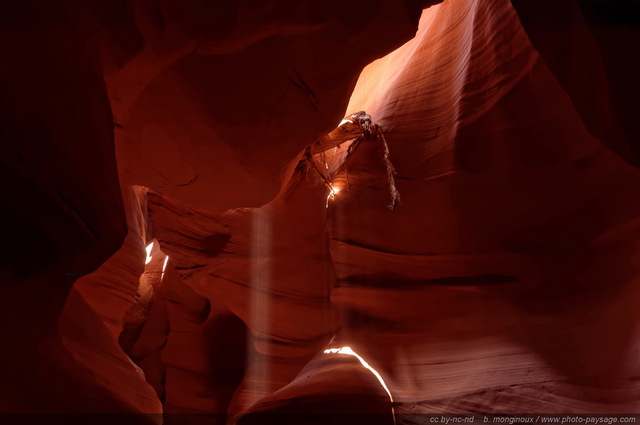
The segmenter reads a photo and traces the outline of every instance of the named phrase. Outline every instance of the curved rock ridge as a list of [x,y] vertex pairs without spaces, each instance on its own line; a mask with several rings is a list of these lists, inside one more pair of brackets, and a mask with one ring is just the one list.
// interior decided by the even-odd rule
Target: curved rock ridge
[[288,385],[254,404],[247,413],[239,418],[237,424],[288,423],[316,423],[320,420],[332,423],[345,424],[363,420],[376,424],[395,424],[394,413],[391,400],[375,375],[365,368],[355,356],[346,354],[344,347],[326,350],[312,359]]
[[[150,385],[146,382],[144,373],[122,350],[118,344],[118,340],[127,320],[127,313],[141,302],[139,290],[141,278],[145,269],[145,245],[148,236],[146,202],[146,189],[141,187],[129,187],[123,193],[129,230],[123,245],[113,256],[94,272],[78,279],[74,285],[72,295],[68,300],[60,320],[60,333],[63,345],[72,355],[80,369],[90,376],[95,385],[99,385],[119,399],[123,405],[122,413],[160,414],[164,409]],[[99,413],[110,413],[114,407],[110,407]]]

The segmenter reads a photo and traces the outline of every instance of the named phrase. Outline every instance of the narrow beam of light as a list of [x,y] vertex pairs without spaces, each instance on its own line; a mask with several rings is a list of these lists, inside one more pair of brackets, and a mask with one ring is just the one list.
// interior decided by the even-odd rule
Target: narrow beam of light
[[246,370],[245,379],[248,383],[249,403],[248,408],[261,398],[266,396],[274,391],[271,386],[272,379],[271,370],[260,357],[271,355],[271,344],[261,342],[259,335],[271,335],[274,331],[270,326],[272,321],[270,320],[272,303],[270,294],[273,289],[273,259],[275,255],[273,241],[273,222],[270,212],[267,210],[254,213],[251,223],[251,241],[249,269],[250,275],[250,308],[249,321],[252,325],[252,332],[247,332],[247,341]]
[[145,265],[150,263],[149,262],[151,261],[152,257],[150,254],[153,248],[154,244],[154,242],[151,242],[146,248],[146,256]]
[[[359,355],[353,351],[350,347],[342,347],[340,348],[335,348],[323,350],[325,354],[344,354],[356,357],[364,367],[368,369],[378,380],[384,389],[387,393],[392,404],[394,401],[392,395],[381,375],[372,367]],[[392,413],[395,424],[396,422],[395,411],[392,405]]]
[[166,256],[163,264],[161,276],[161,280],[162,282],[165,272],[165,271],[169,258],[170,257]]

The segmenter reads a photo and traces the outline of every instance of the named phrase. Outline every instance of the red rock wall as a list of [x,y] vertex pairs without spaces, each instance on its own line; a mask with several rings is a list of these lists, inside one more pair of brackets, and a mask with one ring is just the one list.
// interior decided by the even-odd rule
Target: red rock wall
[[634,25],[597,2],[528,2],[501,0],[447,0],[443,3],[378,1],[366,5],[302,2],[221,3],[200,1],[119,1],[106,4],[69,0],[53,5],[31,0],[0,5],[3,54],[12,61],[1,72],[3,205],[1,275],[6,288],[0,311],[7,341],[2,368],[0,412],[87,413],[147,413],[131,420],[160,422],[160,414],[212,414],[210,421],[246,424],[282,421],[282,415],[330,414],[335,424],[355,413],[370,422],[391,423],[416,413],[638,412],[638,265],[637,138],[631,101],[636,90],[619,43],[634,41]]

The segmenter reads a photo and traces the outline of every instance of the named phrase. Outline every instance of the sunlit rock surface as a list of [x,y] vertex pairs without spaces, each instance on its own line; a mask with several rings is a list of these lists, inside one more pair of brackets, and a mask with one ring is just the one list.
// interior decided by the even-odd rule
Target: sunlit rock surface
[[[373,146],[357,150],[347,162],[350,190],[341,192],[329,209],[338,284],[331,299],[353,313],[348,329],[350,344],[373,364],[385,370],[401,404],[411,412],[517,411],[634,412],[640,407],[637,395],[638,314],[635,305],[640,287],[636,273],[639,258],[634,247],[638,232],[637,170],[610,151],[591,135],[573,104],[530,43],[507,1],[461,2],[449,1],[424,13],[416,39],[364,70],[347,112],[366,110],[385,130],[403,204],[391,211],[383,207],[388,196],[383,170],[372,173],[381,156]],[[531,391],[537,390],[539,401],[531,401]]]
[[[238,3],[117,1],[105,6],[70,0],[48,7],[34,1],[1,5],[4,53],[16,63],[2,69],[3,181],[2,324],[9,343],[3,354],[0,411],[38,413],[129,413],[133,423],[168,423],[184,414],[204,414],[209,423],[313,423],[319,413],[329,423],[417,423],[423,413],[632,413],[640,411],[639,223],[637,134],[630,100],[637,89],[625,71],[613,12],[597,2],[528,2],[500,0],[447,0],[443,2],[375,1],[367,5],[276,1]],[[622,21],[627,44],[634,38],[633,22]]]

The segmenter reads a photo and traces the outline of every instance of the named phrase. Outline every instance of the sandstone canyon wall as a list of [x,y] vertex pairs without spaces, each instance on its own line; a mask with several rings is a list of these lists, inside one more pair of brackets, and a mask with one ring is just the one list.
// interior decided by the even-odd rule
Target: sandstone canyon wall
[[638,27],[633,2],[482,0],[336,2],[119,0],[110,3],[24,0],[0,4],[2,139],[2,309],[3,343],[0,386],[0,416],[9,422],[28,421],[227,424],[312,423],[320,413],[325,423],[420,423],[428,413],[502,414],[515,413],[640,413],[640,218],[637,113]]

